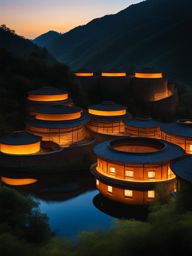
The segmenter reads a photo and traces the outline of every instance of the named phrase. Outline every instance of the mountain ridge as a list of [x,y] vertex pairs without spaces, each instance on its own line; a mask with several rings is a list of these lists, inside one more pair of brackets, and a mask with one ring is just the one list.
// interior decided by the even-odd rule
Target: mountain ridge
[[[108,15],[101,18],[94,19],[87,24],[73,29],[50,43],[46,45],[47,49],[60,61],[64,62],[75,70],[81,68],[87,68],[96,71],[116,69],[125,69],[131,72],[138,66],[149,65],[164,68],[166,72],[176,80],[189,83],[192,79],[188,74],[190,71],[189,65],[192,58],[191,46],[192,40],[190,34],[192,22],[191,12],[192,8],[192,1],[188,0],[178,1],[180,0],[148,0],[130,6],[116,14]],[[178,59],[182,62],[182,66],[178,63]]]

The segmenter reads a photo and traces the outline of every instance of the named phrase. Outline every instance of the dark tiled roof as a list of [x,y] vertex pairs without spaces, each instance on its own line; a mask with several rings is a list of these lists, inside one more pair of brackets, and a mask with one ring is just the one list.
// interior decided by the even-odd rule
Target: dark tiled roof
[[102,103],[90,106],[89,109],[99,110],[106,111],[112,111],[125,110],[126,108],[125,106],[114,103],[116,102],[110,101],[103,101]]
[[129,114],[117,116],[100,116],[89,114],[88,114],[90,117],[90,119],[97,120],[98,120],[102,122],[116,122],[126,119],[130,118],[131,115]]
[[161,126],[161,130],[166,133],[178,136],[187,137],[188,137],[192,138],[192,125],[189,125],[183,124],[179,122],[174,122],[172,123],[162,123]]
[[190,155],[186,155],[182,157],[173,161],[172,160],[171,167],[172,171],[179,177],[187,181],[192,182],[192,156]]
[[156,128],[160,127],[160,125],[161,123],[155,120],[151,119],[127,119],[129,120],[125,120],[124,122],[126,126],[129,126],[139,128]]
[[45,87],[43,88],[42,88],[34,90],[28,92],[29,95],[56,95],[68,93],[66,91],[59,89],[58,89],[54,87]]
[[81,118],[76,119],[74,120],[56,121],[50,121],[38,120],[33,117],[30,117],[26,119],[26,124],[30,125],[34,127],[45,128],[50,128],[54,129],[54,128],[58,129],[67,128],[73,128],[79,126],[83,124],[86,124],[89,120],[88,116],[86,114],[82,114]]
[[[155,163],[160,163],[166,161],[172,160],[182,156],[184,154],[184,150],[178,146],[161,140],[145,138],[132,138],[124,137],[124,138],[106,141],[95,146],[94,149],[94,153],[98,156],[104,159],[116,162],[123,163],[136,163],[140,164]],[[122,143],[122,145],[126,145],[126,143],[134,142],[135,141],[145,143],[158,143],[158,141],[161,145],[165,145],[159,150],[151,153],[140,153],[124,152],[113,149],[113,144],[116,143]]]
[[37,110],[37,113],[48,114],[67,114],[81,112],[81,108],[76,106],[72,106],[60,105],[54,105],[56,106],[51,106],[40,108]]
[[4,136],[0,139],[0,143],[2,144],[13,145],[23,145],[32,144],[41,141],[41,137],[33,135],[23,131],[18,131],[20,132],[14,132],[5,136]]

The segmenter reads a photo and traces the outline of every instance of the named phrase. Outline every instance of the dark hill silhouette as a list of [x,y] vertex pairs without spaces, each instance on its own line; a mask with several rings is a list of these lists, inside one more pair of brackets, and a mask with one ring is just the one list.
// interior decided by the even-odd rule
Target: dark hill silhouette
[[133,5],[122,11],[114,15],[108,15],[90,22],[84,26],[80,26],[64,34],[53,41],[44,44],[47,48],[56,58],[75,69],[86,67],[95,71],[117,69],[121,69],[129,71],[133,71],[136,66],[154,66],[163,68],[166,73],[180,83],[188,83],[192,81],[191,76],[191,71],[192,49],[191,51],[192,39],[191,33],[192,17],[191,13],[192,7],[192,0],[148,0],[137,4]]
[[47,45],[52,43],[52,42],[60,37],[61,37],[62,34],[59,33],[55,31],[48,31],[48,32],[41,35],[33,40],[34,43],[41,47],[46,47]]
[[31,40],[26,39],[23,37],[16,34],[14,30],[9,29],[6,25],[1,25],[0,28],[0,49],[5,49],[14,55],[18,57],[26,58],[33,54],[34,54],[40,58],[46,59],[48,61],[52,63],[56,62],[56,60],[50,55],[46,49],[43,49],[39,47],[35,44],[30,41]]

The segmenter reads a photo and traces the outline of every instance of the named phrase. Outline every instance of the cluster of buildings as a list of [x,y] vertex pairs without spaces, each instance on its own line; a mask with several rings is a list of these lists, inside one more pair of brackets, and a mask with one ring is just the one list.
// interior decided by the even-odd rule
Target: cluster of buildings
[[[17,179],[10,177],[2,177],[3,182],[10,185],[23,185],[32,184],[38,180],[31,177],[30,167],[33,173],[43,170],[57,168],[70,169],[70,165],[78,170],[80,164],[92,164],[90,170],[95,177],[98,190],[106,197],[119,202],[130,204],[146,204],[157,199],[160,195],[159,191],[176,192],[176,176],[183,180],[192,182],[192,171],[190,167],[192,162],[192,120],[182,120],[166,123],[159,119],[155,120],[146,114],[146,109],[150,108],[156,111],[157,116],[164,111],[174,114],[177,95],[174,86],[165,79],[162,73],[146,69],[134,74],[132,78],[132,94],[139,107],[143,105],[143,113],[133,116],[126,107],[111,100],[104,101],[94,105],[89,106],[85,109],[75,106],[67,91],[49,87],[31,91],[27,95],[26,102],[27,116],[25,124],[25,130],[6,135],[0,139],[0,167],[11,169],[15,171],[29,169],[24,173],[27,178]],[[105,82],[113,87],[114,82],[116,89],[122,90],[120,81],[127,78],[127,73],[101,73],[100,82]],[[79,81],[86,84],[89,79],[99,79],[91,72],[79,72],[75,74]]]

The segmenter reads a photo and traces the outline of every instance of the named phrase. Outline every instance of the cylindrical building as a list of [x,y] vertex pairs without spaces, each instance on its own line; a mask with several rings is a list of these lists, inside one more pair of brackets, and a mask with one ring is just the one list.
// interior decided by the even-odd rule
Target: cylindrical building
[[131,92],[136,105],[137,113],[150,113],[153,117],[162,119],[173,118],[175,117],[176,110],[178,101],[177,100],[177,91],[172,83],[169,82],[167,78],[165,78],[162,72],[158,72],[151,68],[147,68],[136,71],[131,83]]
[[160,140],[148,138],[122,138],[103,142],[95,146],[94,151],[97,156],[97,162],[96,166],[92,166],[91,170],[96,179],[96,184],[99,191],[105,196],[115,201],[130,204],[147,204],[150,202],[155,200],[159,196],[158,192],[158,186],[164,186],[165,190],[170,192],[174,191],[175,185],[175,176],[170,168],[170,161],[183,155],[184,153],[183,149],[176,145]]
[[184,149],[187,154],[192,154],[192,120],[189,120],[186,119],[182,120],[178,120],[177,122],[167,123],[161,124],[162,138],[163,139],[167,141],[178,145]]
[[26,130],[31,133],[36,135],[41,136],[43,141],[50,141],[54,142],[58,144],[62,147],[67,147],[76,142],[82,141],[86,138],[87,134],[86,132],[85,125],[88,121],[88,116],[78,107],[74,106],[68,107],[70,106],[54,106],[50,107],[42,108],[36,111],[36,115],[27,119],[26,124]]
[[131,78],[126,72],[122,71],[114,71],[116,72],[110,71],[104,71],[106,72],[101,72],[101,73],[98,80],[98,92],[101,99],[102,100],[111,100],[118,99],[120,103],[125,104],[129,103],[128,102],[128,98],[130,90],[130,82]]
[[71,99],[69,97],[69,93],[66,91],[58,89],[54,87],[44,87],[44,88],[33,90],[29,92],[28,91],[27,102],[27,110],[29,114],[34,114],[36,110],[40,107],[44,107],[49,106],[61,104],[62,105],[66,105],[70,106],[74,104],[73,103]]
[[152,138],[161,139],[161,135],[160,124],[159,122],[154,120],[150,118],[136,118],[134,119],[128,119],[124,121],[125,125],[125,134],[126,136],[135,137],[143,137]]
[[2,154],[17,155],[27,155],[36,154],[40,152],[41,148],[41,137],[35,136],[29,133],[21,131],[17,132],[14,132],[1,138],[0,141],[0,151]]
[[113,135],[120,136],[124,134],[125,130],[125,125],[123,121],[127,118],[128,118],[126,107],[123,106],[115,103],[111,101],[105,101],[100,104],[95,105],[88,107],[88,111],[90,118],[90,120],[87,126],[90,130],[96,133],[104,134],[109,135]]

